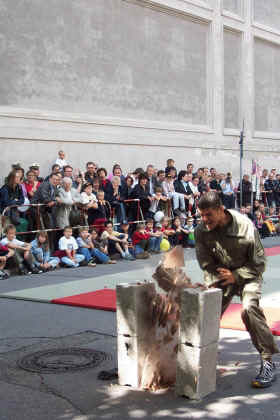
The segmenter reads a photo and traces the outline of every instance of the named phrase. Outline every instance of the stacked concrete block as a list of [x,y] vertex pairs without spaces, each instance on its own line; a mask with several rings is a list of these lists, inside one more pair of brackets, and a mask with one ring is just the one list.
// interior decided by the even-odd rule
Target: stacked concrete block
[[141,385],[142,370],[145,358],[150,346],[155,340],[155,329],[151,317],[151,301],[156,293],[154,283],[138,283],[136,284],[120,284],[116,286],[117,304],[117,323],[118,345],[118,373],[120,385],[129,385],[137,388]]
[[187,397],[191,399],[200,399],[212,392],[216,390],[216,373],[217,353],[222,297],[222,292],[218,289],[211,289],[204,291],[197,289],[184,289],[181,293],[181,302],[180,325],[179,342],[177,359],[176,382],[176,394]]

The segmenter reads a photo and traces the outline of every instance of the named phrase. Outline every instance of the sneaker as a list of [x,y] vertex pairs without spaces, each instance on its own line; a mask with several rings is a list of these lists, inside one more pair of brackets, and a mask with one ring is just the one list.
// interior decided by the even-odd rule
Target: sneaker
[[20,275],[26,275],[31,274],[31,271],[29,271],[25,268],[21,268],[20,271]]
[[8,278],[9,278],[9,274],[3,270],[0,270],[0,280],[4,280]]
[[96,267],[96,263],[89,261],[88,264],[89,267]]
[[43,270],[36,267],[33,267],[31,271],[32,274],[38,274],[43,273]]
[[118,262],[115,260],[110,259],[105,263],[110,264],[115,264]]
[[275,364],[272,362],[264,360],[262,360],[261,365],[260,372],[252,382],[252,386],[256,388],[263,388],[270,387],[272,384],[276,379],[276,372]]
[[131,261],[134,261],[135,260],[135,256],[134,258],[130,253],[126,254],[125,253],[124,259]]
[[143,252],[138,254],[136,254],[136,259],[148,259],[150,256],[150,254],[146,251]]

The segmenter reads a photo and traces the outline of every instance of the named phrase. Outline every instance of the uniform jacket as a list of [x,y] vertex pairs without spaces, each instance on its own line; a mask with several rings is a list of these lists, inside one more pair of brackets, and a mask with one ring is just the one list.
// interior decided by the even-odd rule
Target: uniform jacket
[[200,266],[204,273],[204,277],[206,284],[210,284],[218,280],[216,271],[218,267],[227,268],[232,271],[238,285],[242,286],[246,283],[253,281],[261,282],[266,260],[263,247],[258,232],[250,219],[234,210],[226,210],[233,218],[232,222],[221,229],[215,229],[209,232],[202,221],[195,229],[196,254]]

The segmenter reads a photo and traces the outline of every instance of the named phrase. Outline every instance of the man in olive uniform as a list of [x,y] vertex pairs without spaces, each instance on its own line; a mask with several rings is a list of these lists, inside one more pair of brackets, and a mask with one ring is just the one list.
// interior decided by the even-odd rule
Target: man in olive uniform
[[279,352],[262,310],[259,305],[261,295],[262,277],[266,261],[263,247],[258,233],[250,219],[234,210],[225,210],[217,192],[211,191],[204,194],[201,198],[198,205],[201,215],[202,221],[195,230],[196,255],[201,268],[204,272],[205,283],[209,287],[221,287],[223,291],[222,314],[226,310],[234,296],[240,296],[243,307],[241,317],[251,337],[252,342],[261,356],[261,366],[259,374],[252,382],[252,386],[262,388],[270,386],[276,378],[275,366],[272,360],[272,355]]

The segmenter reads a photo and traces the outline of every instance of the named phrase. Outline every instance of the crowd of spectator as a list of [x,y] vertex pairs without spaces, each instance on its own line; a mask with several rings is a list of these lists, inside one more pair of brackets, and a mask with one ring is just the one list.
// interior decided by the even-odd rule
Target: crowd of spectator
[[151,163],[145,168],[136,168],[132,173],[124,174],[119,164],[114,165],[111,172],[91,161],[87,162],[85,171],[75,169],[67,162],[65,153],[61,150],[49,173],[43,178],[40,173],[40,166],[35,163],[31,165],[26,173],[20,164],[14,164],[0,191],[0,207],[5,234],[0,243],[0,278],[5,278],[9,275],[4,269],[5,265],[16,267],[21,274],[41,272],[56,269],[60,264],[70,268],[85,264],[94,267],[96,263],[115,264],[118,258],[129,260],[149,257],[151,253],[158,253],[178,244],[188,247],[194,247],[194,229],[199,220],[197,203],[201,195],[210,190],[216,190],[220,195],[225,208],[232,209],[237,208],[254,222],[262,237],[277,234],[280,230],[278,210],[280,206],[280,176],[274,168],[269,171],[264,169],[259,181],[259,201],[253,191],[249,175],[245,174],[240,185],[233,180],[231,173],[222,173],[213,168],[203,167],[195,169],[193,163],[187,163],[185,169],[177,171],[174,160],[168,158],[165,169],[156,169]]

